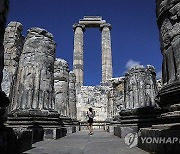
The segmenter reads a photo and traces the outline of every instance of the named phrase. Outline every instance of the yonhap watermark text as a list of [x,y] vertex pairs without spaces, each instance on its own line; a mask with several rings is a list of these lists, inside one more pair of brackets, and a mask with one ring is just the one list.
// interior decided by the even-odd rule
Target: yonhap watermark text
[[180,137],[146,137],[138,136],[138,133],[134,133],[136,132],[132,133],[128,133],[125,137],[125,145],[126,143],[127,147],[132,148],[136,146],[137,146],[138,142],[140,142],[142,144],[176,144],[174,143],[178,144],[176,143],[180,144]]

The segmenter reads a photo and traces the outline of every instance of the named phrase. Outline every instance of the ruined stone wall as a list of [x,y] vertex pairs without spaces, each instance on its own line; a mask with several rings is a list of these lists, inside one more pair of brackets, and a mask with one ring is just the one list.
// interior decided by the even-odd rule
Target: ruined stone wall
[[106,85],[90,86],[83,86],[79,87],[76,89],[77,107],[77,119],[81,121],[87,120],[86,112],[88,111],[88,108],[92,107],[95,113],[95,120],[98,121],[112,120],[115,116],[119,115],[120,109],[121,111],[124,107],[124,77],[121,77],[117,78],[113,78],[107,81]]
[[4,50],[5,48],[4,55],[4,65],[3,76],[2,89],[10,99],[11,101],[11,96],[8,94],[12,94],[12,90],[13,86],[15,86],[19,61],[23,46],[24,40],[24,38],[21,33],[22,29],[22,24],[18,22],[10,22],[7,27],[5,31],[4,40]]
[[97,121],[104,121],[107,119],[108,115],[108,108],[109,94],[110,88],[106,86],[80,86],[82,87],[78,87],[77,91],[76,89],[77,103],[77,119],[81,121],[83,121],[87,120],[87,118],[86,114],[88,110],[88,108],[92,107],[95,114],[94,120]]

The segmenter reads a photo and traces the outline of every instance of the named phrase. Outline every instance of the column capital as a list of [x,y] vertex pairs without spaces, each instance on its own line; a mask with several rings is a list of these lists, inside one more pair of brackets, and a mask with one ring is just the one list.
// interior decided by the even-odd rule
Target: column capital
[[84,32],[85,30],[85,25],[83,24],[75,23],[73,26],[73,28],[74,32],[77,27],[83,28],[82,29]]
[[111,24],[108,23],[104,23],[100,25],[100,29],[101,31],[104,27],[108,27],[111,31],[112,27]]

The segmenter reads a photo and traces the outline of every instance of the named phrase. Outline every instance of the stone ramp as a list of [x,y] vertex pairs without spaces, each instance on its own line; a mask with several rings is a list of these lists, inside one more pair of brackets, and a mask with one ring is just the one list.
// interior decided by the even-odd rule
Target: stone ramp
[[81,131],[56,140],[47,140],[33,144],[33,148],[30,150],[23,153],[24,154],[147,154],[147,153],[136,147],[131,149],[127,148],[125,144],[123,139],[117,137],[110,133],[105,132],[97,131],[91,136],[88,135],[88,131]]

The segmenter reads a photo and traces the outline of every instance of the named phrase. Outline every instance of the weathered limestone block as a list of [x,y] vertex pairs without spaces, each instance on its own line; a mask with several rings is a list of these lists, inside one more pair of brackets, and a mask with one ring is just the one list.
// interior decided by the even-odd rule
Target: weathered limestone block
[[79,20],[79,24],[83,24],[87,27],[98,27],[102,24],[106,23],[106,21],[101,18],[103,17],[99,16],[84,16],[84,18]]
[[74,73],[75,72],[70,71],[69,74],[69,102],[70,116],[72,119],[77,119],[77,115],[76,100],[76,77]]
[[81,121],[86,121],[87,119],[86,112],[87,114],[88,108],[92,107],[95,114],[94,120],[97,121],[105,121],[108,117],[108,108],[109,94],[110,88],[107,86],[81,86],[77,91],[76,98],[77,96],[77,119]]
[[112,78],[112,60],[111,45],[111,37],[110,35],[111,25],[107,23],[103,23],[105,24],[101,24],[100,26],[102,33],[102,82],[106,82],[107,80]]
[[55,97],[55,107],[58,112],[61,116],[69,116],[69,68],[68,64],[64,59],[56,58],[56,60],[54,66],[54,79]]
[[80,85],[83,85],[83,33],[85,26],[81,24],[75,24],[73,25],[74,31],[74,55],[73,66],[73,70],[76,76],[76,83]]
[[28,30],[28,34],[25,41],[22,53],[20,58],[19,65],[17,80],[13,95],[13,99],[11,109],[13,114],[16,114],[20,116],[45,116],[57,114],[54,111],[55,100],[54,95],[54,74],[55,47],[55,43],[53,39],[53,35],[47,31],[43,29],[37,28],[32,28]]
[[22,29],[22,24],[18,22],[10,22],[7,27],[5,31],[4,40],[4,50],[5,48],[4,55],[4,65],[3,76],[2,89],[10,99],[11,100],[13,86],[15,86],[17,74],[18,64],[19,66],[19,61],[23,46],[24,38],[21,33]]
[[145,68],[142,66],[136,66],[128,70],[128,71],[125,75],[125,109],[133,109],[147,107],[151,107],[155,106],[155,97],[157,93],[156,76],[155,71],[153,66],[149,65]]

